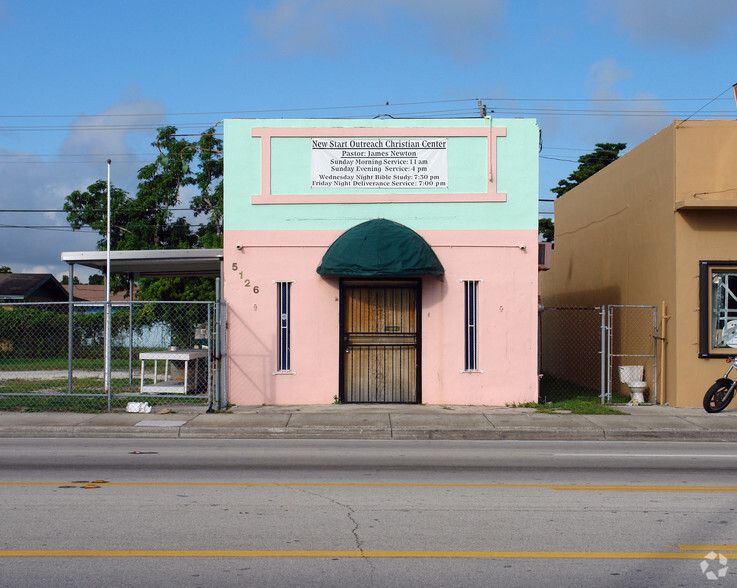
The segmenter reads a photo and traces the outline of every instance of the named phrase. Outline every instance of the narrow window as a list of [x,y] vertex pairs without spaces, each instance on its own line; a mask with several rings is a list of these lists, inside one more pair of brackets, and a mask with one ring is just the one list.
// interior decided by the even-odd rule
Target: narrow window
[[291,327],[290,298],[291,300],[291,282],[276,282],[277,288],[277,341],[278,345],[277,372],[291,371],[291,353],[290,349]]
[[478,281],[464,280],[464,292],[465,296],[464,303],[465,329],[464,336],[465,360],[464,371],[478,371]]

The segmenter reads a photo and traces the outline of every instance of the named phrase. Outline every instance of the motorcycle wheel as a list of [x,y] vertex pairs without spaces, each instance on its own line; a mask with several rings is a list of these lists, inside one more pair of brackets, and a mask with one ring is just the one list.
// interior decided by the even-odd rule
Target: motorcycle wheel
[[732,382],[728,380],[721,380],[711,386],[706,393],[703,402],[703,406],[706,411],[710,413],[716,413],[721,411],[729,405],[735,392],[730,390]]

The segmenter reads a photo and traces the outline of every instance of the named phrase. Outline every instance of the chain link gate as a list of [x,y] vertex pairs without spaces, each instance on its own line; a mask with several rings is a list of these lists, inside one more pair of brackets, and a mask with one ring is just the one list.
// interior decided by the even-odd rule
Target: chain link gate
[[603,307],[545,307],[539,314],[539,402],[543,404],[578,398],[601,398],[605,379],[605,366],[601,352],[605,343],[603,339],[605,314]]
[[607,310],[607,375],[606,402],[613,403],[613,398],[630,395],[630,388],[624,381],[620,368],[631,368],[633,373],[639,373],[649,389],[648,403],[656,403],[658,395],[657,380],[657,307],[648,305],[608,305]]
[[657,310],[655,306],[610,305],[585,307],[543,307],[539,315],[539,403],[545,403],[582,398],[598,398],[601,403],[624,403],[630,400],[630,389],[619,381],[619,366],[632,364],[643,366],[643,375],[650,391],[649,402],[655,402],[657,397]]
[[[42,411],[47,410],[69,410],[87,412],[124,409],[128,401],[146,401],[153,406],[212,405],[219,387],[218,369],[217,320],[219,314],[216,302],[135,302],[111,302],[111,387],[105,391],[105,303],[81,302],[38,303],[5,303],[0,306],[0,410]],[[196,365],[188,365],[178,360],[166,359],[172,347],[177,347],[188,356],[196,356]],[[168,377],[171,393],[145,393],[154,382],[155,376],[159,382]],[[153,362],[146,360],[146,374],[142,369],[141,354],[161,357],[160,368],[154,376]],[[184,365],[195,370],[183,373]]]

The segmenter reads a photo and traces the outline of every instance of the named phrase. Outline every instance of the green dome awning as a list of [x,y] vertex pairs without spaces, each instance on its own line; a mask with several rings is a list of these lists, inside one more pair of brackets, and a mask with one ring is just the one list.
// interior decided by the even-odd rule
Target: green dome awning
[[367,277],[399,277],[444,274],[444,268],[431,248],[423,238],[408,227],[386,219],[374,219],[360,224],[346,231],[329,247],[317,269],[317,273],[324,276]]

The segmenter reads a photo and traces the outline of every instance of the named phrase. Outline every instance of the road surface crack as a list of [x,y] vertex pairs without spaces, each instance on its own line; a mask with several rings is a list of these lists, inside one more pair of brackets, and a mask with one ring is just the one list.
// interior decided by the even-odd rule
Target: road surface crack
[[349,504],[345,504],[331,497],[318,493],[310,491],[304,488],[296,488],[301,492],[326,500],[346,510],[346,515],[352,526],[351,532],[354,538],[355,545],[361,556],[362,560],[366,562],[369,567],[370,573],[370,584],[373,585],[374,568],[370,558],[366,557],[362,541],[359,535],[359,521],[355,518],[356,512]]

